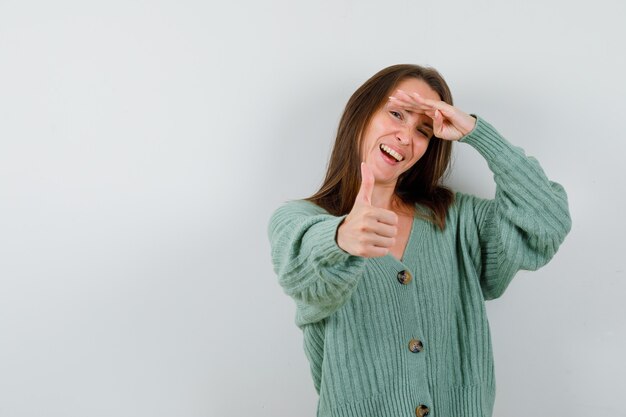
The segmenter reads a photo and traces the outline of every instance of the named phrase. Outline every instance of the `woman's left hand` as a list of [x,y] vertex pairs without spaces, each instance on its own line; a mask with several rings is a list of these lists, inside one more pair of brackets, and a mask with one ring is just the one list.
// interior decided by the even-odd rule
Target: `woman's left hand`
[[476,119],[470,115],[451,105],[443,101],[433,100],[425,98],[417,93],[408,93],[402,90],[396,90],[395,95],[390,97],[390,100],[409,110],[425,114],[433,119],[433,124],[434,136],[443,139],[456,141],[472,131],[476,123]]

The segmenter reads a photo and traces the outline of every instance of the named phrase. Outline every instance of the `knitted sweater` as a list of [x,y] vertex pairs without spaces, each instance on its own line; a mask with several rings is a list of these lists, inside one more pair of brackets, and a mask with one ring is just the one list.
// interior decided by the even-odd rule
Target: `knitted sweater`
[[[495,398],[494,365],[489,327],[484,302],[502,294],[518,270],[536,270],[551,259],[571,228],[566,194],[562,186],[549,180],[536,160],[508,142],[487,122],[477,116],[476,127],[459,141],[476,149],[486,160],[497,185],[495,199],[483,199],[457,192],[454,203],[449,207],[444,231],[415,215],[407,245],[401,262],[389,254],[378,258],[363,258],[345,253],[336,243],[336,230],[345,216],[334,216],[312,203],[302,200],[287,202],[273,213],[268,228],[274,268],[283,289],[296,302],[296,324],[303,330],[305,352],[308,358],[315,387],[319,395],[317,417],[405,417],[427,415],[431,417],[491,417]],[[416,209],[426,211],[425,207],[416,204]]]

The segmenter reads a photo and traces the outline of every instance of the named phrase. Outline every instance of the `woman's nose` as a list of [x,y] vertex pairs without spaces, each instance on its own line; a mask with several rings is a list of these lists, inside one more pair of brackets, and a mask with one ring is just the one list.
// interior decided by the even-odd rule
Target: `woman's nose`
[[397,132],[396,137],[399,143],[405,145],[410,143],[412,133],[410,129],[402,129],[404,130]]
[[401,134],[397,134],[396,137],[398,141],[398,143],[402,145],[406,145],[409,143],[409,139],[408,139],[406,134],[400,133]]

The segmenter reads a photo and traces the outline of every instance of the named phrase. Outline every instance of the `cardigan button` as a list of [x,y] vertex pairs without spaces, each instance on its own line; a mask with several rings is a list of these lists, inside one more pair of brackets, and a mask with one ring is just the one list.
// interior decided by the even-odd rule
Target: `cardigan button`
[[397,278],[398,280],[401,284],[406,285],[412,280],[412,276],[408,270],[403,270],[399,272],[398,271]]
[[421,404],[416,408],[415,415],[416,413],[416,417],[424,417],[428,415],[430,411],[429,408],[422,404]]
[[413,353],[417,353],[422,351],[423,349],[423,344],[420,340],[416,339],[411,339],[409,343],[409,350]]

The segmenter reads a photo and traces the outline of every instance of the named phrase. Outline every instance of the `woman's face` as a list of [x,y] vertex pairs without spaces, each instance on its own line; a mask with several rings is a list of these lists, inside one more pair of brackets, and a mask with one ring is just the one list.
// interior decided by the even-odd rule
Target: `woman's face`
[[[383,106],[373,115],[362,136],[361,160],[366,162],[372,170],[377,184],[389,184],[394,185],[400,175],[409,169],[422,157],[426,150],[433,133],[432,119],[424,113],[410,112],[387,99]],[[400,82],[396,88],[411,94],[415,92],[428,99],[441,100],[438,94],[424,80],[413,78],[407,78]],[[393,89],[392,96],[397,91]]]

